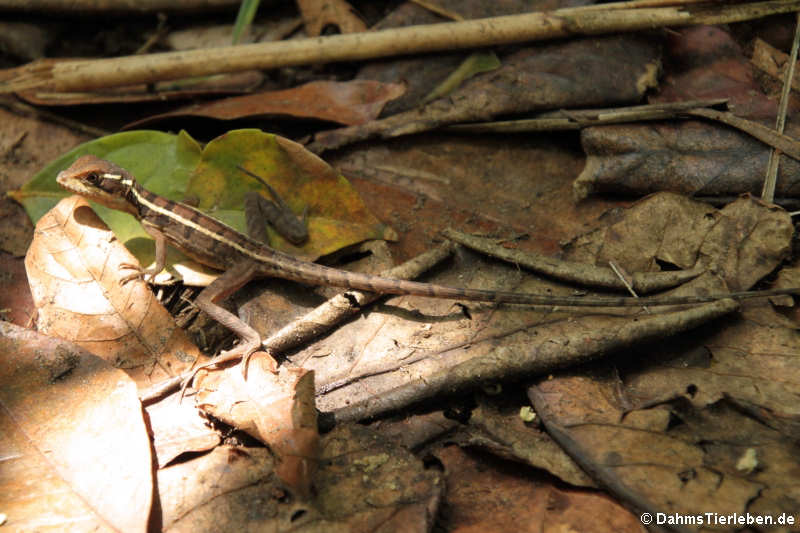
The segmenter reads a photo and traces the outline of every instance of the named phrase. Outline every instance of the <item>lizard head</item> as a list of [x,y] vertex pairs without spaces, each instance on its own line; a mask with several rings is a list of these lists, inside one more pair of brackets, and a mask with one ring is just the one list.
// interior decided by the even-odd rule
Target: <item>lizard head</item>
[[70,167],[60,172],[57,176],[57,181],[59,185],[66,189],[110,208],[136,214],[137,206],[131,201],[131,190],[135,184],[135,179],[128,171],[110,162],[91,155],[85,155],[76,160]]

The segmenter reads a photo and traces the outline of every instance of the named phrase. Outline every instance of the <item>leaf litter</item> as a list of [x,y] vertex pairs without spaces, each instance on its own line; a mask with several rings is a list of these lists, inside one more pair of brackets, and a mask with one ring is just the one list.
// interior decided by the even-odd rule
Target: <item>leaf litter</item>
[[[625,344],[629,347],[611,363],[600,360],[574,374],[556,372],[561,352],[553,350],[554,365],[524,372],[552,372],[554,378],[537,383],[528,392],[551,433],[595,481],[630,506],[687,512],[706,505],[716,509],[775,513],[786,505],[781,496],[796,489],[773,474],[796,468],[789,443],[796,437],[796,415],[791,406],[795,330],[792,321],[751,303],[732,319],[714,321],[678,339],[692,346],[684,350],[660,343],[640,345],[631,341],[650,336],[643,330],[648,321],[656,325],[651,331],[663,333],[663,325],[640,312],[633,320],[629,339],[614,338],[618,324],[631,318],[581,316],[571,321],[562,310],[511,312],[491,306],[464,307],[427,304],[411,298],[395,298],[345,327],[349,337],[336,345],[318,344],[314,354],[298,352],[296,360],[322,362],[316,370],[327,380],[358,372],[387,374],[389,386],[408,380],[409,368],[392,369],[368,356],[373,349],[381,356],[400,353],[401,364],[417,365],[434,355],[452,356],[438,368],[451,370],[460,350],[490,357],[523,354],[540,344],[578,344],[595,325],[607,329],[609,336],[574,352],[585,362],[600,352]],[[265,524],[286,524],[301,514],[313,525],[336,530],[332,518],[349,518],[351,523],[372,526],[412,514],[420,530],[430,526],[428,510],[438,505],[441,479],[418,461],[398,462],[405,450],[381,449],[359,454],[380,439],[366,428],[343,426],[320,438],[321,460],[316,482],[329,500],[317,502],[325,511],[323,520],[303,501],[282,507],[287,498],[275,476],[274,458],[259,448],[252,452],[222,447],[207,455],[214,469],[209,479],[220,480],[236,470],[242,490],[212,499],[199,491],[181,507],[168,499],[186,490],[185,477],[193,462],[175,464],[159,471],[159,476],[174,468],[173,489],[162,488],[165,527],[195,529],[245,516],[257,501]],[[574,239],[566,256],[605,266],[611,260],[631,272],[691,267],[698,263],[713,270],[681,290],[711,292],[751,286],[777,269],[788,255],[791,224],[786,214],[752,200],[743,200],[724,212],[702,205],[672,203],[661,197],[642,201],[627,212],[610,213],[602,230]],[[432,279],[464,284],[565,292],[570,289],[462,251],[447,272],[436,272]],[[389,493],[376,493],[369,474],[397,462],[410,474],[426,473],[427,482],[418,493],[396,484]],[[524,366],[524,361],[511,368],[481,366],[464,373],[463,382],[503,379]],[[726,303],[718,306],[714,314],[689,317],[671,312],[680,330],[737,308]],[[328,460],[361,475],[344,483],[331,475]],[[530,461],[531,451],[518,449],[506,433],[504,455]],[[353,501],[345,516],[336,512],[343,496],[371,497],[369,506]],[[320,400],[332,406],[348,404],[346,387]],[[380,389],[359,382],[358,375],[349,390],[366,397]],[[63,359],[48,372],[54,376],[73,369],[69,359]],[[332,354],[347,359],[345,366],[327,366]],[[457,471],[459,461],[441,454],[440,459]],[[566,504],[564,496],[553,492],[546,501]],[[413,323],[407,333],[397,329],[394,321]],[[502,431],[490,430],[496,450]],[[398,471],[386,471],[386,478],[396,483]],[[750,362],[762,359],[766,368],[755,369]],[[488,425],[477,410],[475,424]],[[504,344],[518,334],[518,346]],[[345,452],[328,454],[329,445]],[[539,330],[546,342],[529,334]],[[694,347],[698,334],[705,348]],[[723,334],[742,328],[741,336]],[[342,489],[360,485],[362,492]],[[517,426],[520,437],[529,428]],[[355,455],[353,464],[340,462]],[[273,495],[264,506],[264,493]],[[690,243],[682,249],[681,237]]]

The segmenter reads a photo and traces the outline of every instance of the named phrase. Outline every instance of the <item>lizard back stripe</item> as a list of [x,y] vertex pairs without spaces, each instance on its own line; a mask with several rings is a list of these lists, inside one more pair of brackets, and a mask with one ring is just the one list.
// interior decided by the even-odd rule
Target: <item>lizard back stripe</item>
[[[258,253],[207,228],[199,222],[210,217],[192,207],[177,203],[143,189],[132,188],[132,191],[138,202],[154,212],[167,217],[186,227],[190,228],[216,241],[224,244],[249,257],[264,262],[272,261],[272,257]],[[182,216],[174,211],[173,206],[180,206],[188,210],[192,214],[189,218]],[[239,234],[234,229],[215,219],[215,222],[229,230],[234,234]]]

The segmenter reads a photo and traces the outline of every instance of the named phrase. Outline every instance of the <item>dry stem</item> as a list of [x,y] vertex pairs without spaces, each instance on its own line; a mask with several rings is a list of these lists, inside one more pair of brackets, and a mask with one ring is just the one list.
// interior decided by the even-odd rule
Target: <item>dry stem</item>
[[35,62],[17,69],[10,69],[1,74],[0,93],[39,88],[61,91],[86,90],[254,69],[267,69],[287,66],[349,61],[436,51],[462,49],[540,40],[626,31],[634,31],[670,26],[729,23],[800,10],[800,0],[784,0],[708,7],[694,6],[633,9],[573,9],[389,29],[380,31],[270,43],[262,43],[220,48],[105,59],[55,62]]

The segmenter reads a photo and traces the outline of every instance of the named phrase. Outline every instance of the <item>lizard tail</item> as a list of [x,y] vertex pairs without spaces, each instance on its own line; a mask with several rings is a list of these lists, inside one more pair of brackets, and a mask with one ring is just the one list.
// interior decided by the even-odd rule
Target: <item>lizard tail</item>
[[749,291],[698,296],[652,297],[643,298],[621,297],[596,297],[564,296],[450,287],[433,284],[388,278],[368,274],[349,272],[311,263],[297,263],[291,267],[282,267],[280,276],[304,283],[319,284],[386,294],[402,294],[447,299],[520,304],[544,306],[601,307],[652,306],[679,305],[705,303],[730,298],[738,300],[757,297],[763,297],[792,294],[800,294],[800,288]]

